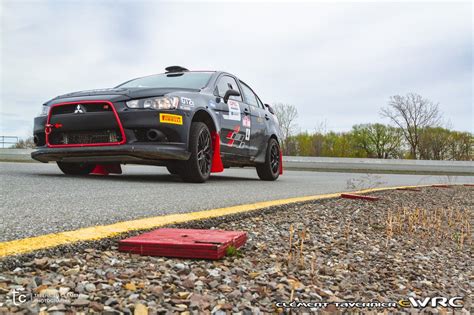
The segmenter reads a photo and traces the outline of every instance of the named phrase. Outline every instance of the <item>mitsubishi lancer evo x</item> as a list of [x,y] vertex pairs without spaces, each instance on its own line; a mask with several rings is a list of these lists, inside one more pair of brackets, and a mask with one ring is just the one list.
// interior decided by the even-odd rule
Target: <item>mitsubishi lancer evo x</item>
[[191,71],[179,66],[167,67],[165,73],[133,79],[114,88],[76,92],[59,96],[45,103],[41,115],[34,120],[34,138],[37,148],[32,154],[32,158],[42,162],[55,161],[63,173],[71,175],[86,175],[94,172],[121,173],[121,164],[140,164],[166,166],[169,172],[180,176],[186,182],[205,182],[212,172],[222,172],[224,168],[253,166],[262,180],[276,180],[282,172],[282,159],[280,147],[280,133],[278,121],[270,105],[264,104],[249,86],[230,73],[218,71]]

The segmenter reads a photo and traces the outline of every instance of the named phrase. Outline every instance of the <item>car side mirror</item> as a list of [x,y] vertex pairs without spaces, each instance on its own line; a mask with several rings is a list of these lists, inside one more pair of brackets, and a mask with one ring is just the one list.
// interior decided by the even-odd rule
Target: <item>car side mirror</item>
[[274,115],[275,114],[274,110],[271,105],[267,104],[264,104],[266,108],[267,108],[270,113]]
[[227,90],[223,98],[225,104],[229,100],[230,96],[240,96],[240,93],[237,91],[232,89],[228,89],[230,90]]

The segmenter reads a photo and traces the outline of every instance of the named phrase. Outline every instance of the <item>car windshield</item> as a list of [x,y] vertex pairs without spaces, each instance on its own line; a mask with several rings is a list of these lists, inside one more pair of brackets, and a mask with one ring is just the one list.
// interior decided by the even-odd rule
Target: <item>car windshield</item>
[[134,79],[117,86],[123,88],[174,88],[200,89],[206,86],[213,72],[185,72],[183,73],[169,73],[153,75],[135,79]]

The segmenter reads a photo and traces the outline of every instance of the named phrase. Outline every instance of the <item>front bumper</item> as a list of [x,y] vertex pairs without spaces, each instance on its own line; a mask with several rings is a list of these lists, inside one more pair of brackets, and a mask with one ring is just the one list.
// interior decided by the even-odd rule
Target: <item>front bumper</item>
[[175,143],[145,144],[135,143],[133,144],[127,144],[111,146],[100,146],[94,147],[86,146],[82,147],[54,148],[41,147],[30,154],[32,158],[41,162],[58,161],[69,162],[108,163],[106,162],[123,163],[158,164],[160,161],[173,160],[188,160],[190,156],[190,152],[188,152],[184,143]]
[[[93,111],[82,114],[66,113],[59,113],[52,116],[48,122],[48,116],[42,116],[34,118],[34,128],[33,132],[36,145],[40,147],[46,146],[52,147],[58,144],[63,145],[58,140],[46,143],[46,126],[48,123],[54,125],[56,124],[61,125],[60,129],[54,129],[54,133],[69,133],[92,132],[96,131],[100,133],[106,130],[116,131],[117,135],[121,135],[121,139],[125,139],[122,144],[130,144],[141,143],[151,145],[157,143],[163,144],[170,143],[188,143],[188,134],[191,122],[189,111],[184,111],[180,109],[174,110],[161,111],[144,109],[133,109],[127,108],[124,102],[113,102],[106,100],[80,100],[71,102],[68,99],[67,102],[59,103],[51,106],[55,106],[79,103],[85,104],[96,103],[100,103],[111,104],[117,113],[116,118],[110,117],[112,113],[109,111],[101,112]],[[177,115],[182,117],[182,123],[178,124],[166,123],[161,121],[160,114]],[[160,135],[159,139],[153,140],[147,139],[146,134],[151,129],[158,131]],[[49,138],[54,137],[50,133]],[[80,143],[77,147],[81,147]]]

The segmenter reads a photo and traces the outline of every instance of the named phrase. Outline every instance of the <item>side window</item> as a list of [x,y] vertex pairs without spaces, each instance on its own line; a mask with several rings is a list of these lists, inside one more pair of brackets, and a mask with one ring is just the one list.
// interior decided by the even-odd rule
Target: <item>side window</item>
[[[242,94],[239,88],[235,79],[229,76],[224,76],[220,77],[218,82],[217,85],[218,93],[220,97],[224,97],[224,96],[227,91],[227,90],[232,89],[238,91]],[[241,101],[242,101],[242,96],[231,96],[230,99]]]
[[257,98],[257,99],[259,106],[261,109],[265,109],[265,106],[264,105],[258,97]]
[[245,96],[246,102],[250,105],[257,107],[259,107],[259,106],[256,95],[253,92],[249,87],[242,82],[241,83],[242,87],[244,96]]

